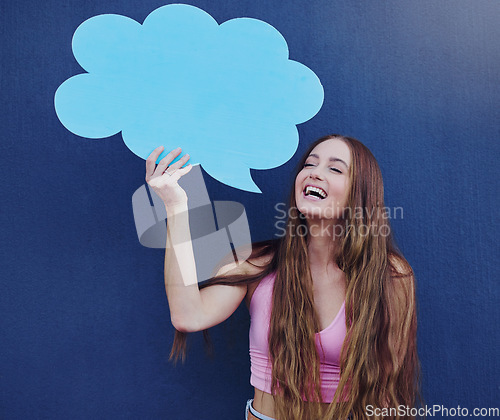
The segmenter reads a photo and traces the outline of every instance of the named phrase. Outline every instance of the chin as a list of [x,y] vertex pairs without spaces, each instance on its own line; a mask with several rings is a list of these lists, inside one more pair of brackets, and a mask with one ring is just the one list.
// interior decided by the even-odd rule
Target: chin
[[298,209],[303,216],[308,219],[318,219],[325,218],[325,210],[317,206],[311,206],[303,205],[299,207],[298,208]]
[[342,212],[332,206],[323,206],[315,205],[312,203],[301,203],[297,208],[304,216],[306,219],[313,220],[338,220],[342,218]]

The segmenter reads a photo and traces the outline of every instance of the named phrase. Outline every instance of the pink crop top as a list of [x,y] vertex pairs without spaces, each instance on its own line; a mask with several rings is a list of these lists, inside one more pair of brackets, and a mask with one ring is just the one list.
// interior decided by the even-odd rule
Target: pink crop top
[[[263,392],[271,393],[271,364],[269,358],[268,336],[272,301],[272,295],[275,275],[273,274],[262,279],[256,288],[251,299],[249,310],[251,318],[249,337],[250,349],[251,373],[250,384]],[[346,335],[345,316],[345,301],[341,307],[339,312],[328,327],[316,334],[316,344],[320,359],[321,390],[323,402],[331,402],[338,385],[340,374],[339,364],[341,349]],[[320,344],[320,336],[323,349]]]

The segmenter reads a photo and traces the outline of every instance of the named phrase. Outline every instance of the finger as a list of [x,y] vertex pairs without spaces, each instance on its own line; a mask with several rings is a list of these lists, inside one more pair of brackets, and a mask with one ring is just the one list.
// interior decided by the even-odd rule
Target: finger
[[172,173],[171,178],[173,178],[174,181],[178,181],[181,177],[185,175],[191,170],[193,166],[190,164],[189,164],[184,167],[177,169]]
[[147,179],[153,175],[155,168],[155,163],[158,158],[161,154],[164,148],[163,146],[158,146],[160,147],[155,148],[151,154],[150,154],[146,160],[146,179]]
[[176,170],[185,165],[190,158],[191,157],[187,154],[183,156],[180,159],[168,166],[164,168],[164,165],[158,165],[157,170],[158,174],[163,174],[167,172],[170,174],[174,173]]
[[157,166],[156,171],[159,175],[162,175],[167,167],[168,167],[173,160],[179,156],[182,150],[180,147],[177,148],[169,152],[165,157],[161,159]]
[[185,165],[190,158],[190,156],[189,154],[185,154],[176,162],[168,166],[168,170],[171,171],[178,169]]

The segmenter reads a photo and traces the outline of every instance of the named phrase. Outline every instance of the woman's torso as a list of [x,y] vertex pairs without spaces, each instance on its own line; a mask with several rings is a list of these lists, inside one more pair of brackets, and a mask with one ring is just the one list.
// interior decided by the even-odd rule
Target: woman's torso
[[[313,292],[315,307],[319,322],[321,331],[327,328],[337,316],[343,305],[345,297],[345,278],[342,272],[340,270],[332,272],[328,277],[327,275],[313,274]],[[253,407],[261,413],[271,417],[274,417],[274,400],[272,395],[255,387]],[[256,282],[247,286],[247,293],[245,299],[248,308],[249,308],[252,297],[260,282]],[[330,404],[325,403],[325,408]]]

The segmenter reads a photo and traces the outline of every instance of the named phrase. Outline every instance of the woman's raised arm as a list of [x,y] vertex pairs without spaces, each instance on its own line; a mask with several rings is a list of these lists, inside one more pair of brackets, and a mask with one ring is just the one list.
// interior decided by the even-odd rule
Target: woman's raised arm
[[[146,161],[146,181],[156,193],[164,202],[167,214],[167,240],[165,256],[165,287],[169,305],[172,324],[178,330],[182,332],[191,332],[204,330],[225,320],[235,311],[247,293],[247,285],[232,286],[216,285],[199,290],[189,225],[188,200],[186,193],[178,184],[178,180],[191,170],[191,165],[184,166],[189,159],[189,155],[184,155],[176,163],[170,164],[181,152],[180,148],[173,150],[164,157],[155,168],[155,163],[164,148],[160,146],[153,151]],[[242,265],[231,270],[231,274],[236,274],[242,270]],[[224,267],[219,272],[228,271]]]

